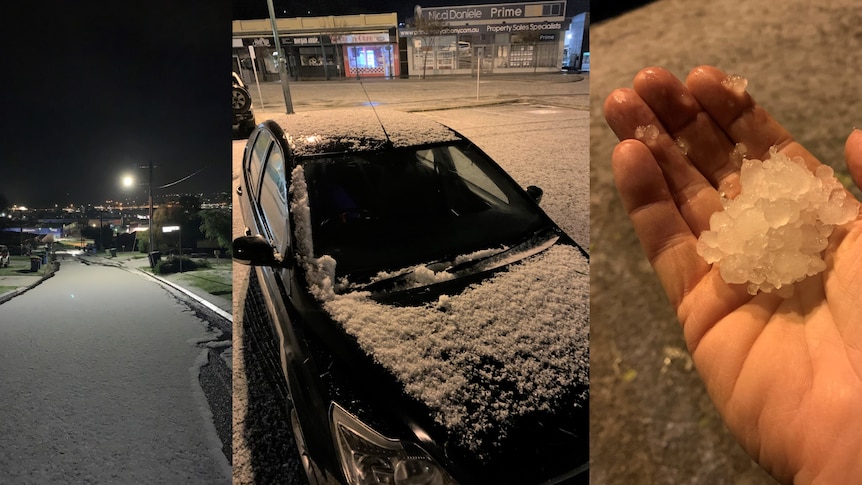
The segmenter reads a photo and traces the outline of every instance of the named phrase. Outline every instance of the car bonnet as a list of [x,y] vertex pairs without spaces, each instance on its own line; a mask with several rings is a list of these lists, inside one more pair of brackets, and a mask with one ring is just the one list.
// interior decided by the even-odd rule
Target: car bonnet
[[391,305],[375,301],[368,292],[334,293],[336,260],[328,256],[314,258],[310,240],[301,229],[307,222],[307,207],[303,206],[304,179],[301,166],[292,173],[293,213],[297,227],[299,257],[310,291],[333,320],[354,337],[362,350],[390,372],[403,386],[406,393],[427,405],[436,421],[458,437],[461,446],[480,454],[489,441],[501,438],[520,417],[542,413],[552,414],[560,408],[586,405],[586,396],[579,396],[577,389],[586,390],[588,382],[589,284],[589,261],[577,247],[561,243],[510,265],[505,270],[453,294],[441,294],[436,301],[410,306]]

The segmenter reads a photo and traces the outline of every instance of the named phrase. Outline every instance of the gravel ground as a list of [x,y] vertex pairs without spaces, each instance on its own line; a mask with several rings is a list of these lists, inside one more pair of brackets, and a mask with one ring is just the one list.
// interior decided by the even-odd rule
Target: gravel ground
[[844,142],[854,126],[862,126],[862,84],[857,66],[862,65],[862,12],[858,0],[836,0],[823,3],[795,0],[777,3],[770,0],[692,2],[684,0],[661,0],[591,27],[591,275],[591,476],[593,484],[771,484],[776,483],[747,456],[727,432],[705,392],[687,354],[678,323],[640,247],[614,188],[609,157],[617,140],[603,119],[602,102],[614,88],[628,86],[639,69],[653,65],[663,66],[682,79],[694,67],[707,63],[748,78],[750,94],[822,161],[832,166],[845,185],[852,185],[843,160]]

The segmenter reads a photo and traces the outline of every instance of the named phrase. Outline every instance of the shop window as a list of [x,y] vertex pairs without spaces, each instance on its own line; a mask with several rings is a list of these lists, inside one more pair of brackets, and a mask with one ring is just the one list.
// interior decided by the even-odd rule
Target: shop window
[[267,73],[274,74],[278,74],[278,66],[277,51],[270,49],[265,49],[265,55],[262,56],[258,53],[258,57],[263,59],[266,70]]
[[323,54],[320,48],[300,48],[299,50],[300,66],[323,66]]
[[509,67],[509,58],[510,46],[506,45],[498,45],[496,48],[495,63],[495,67],[500,68],[505,68]]
[[375,51],[374,47],[354,47],[350,61],[350,65],[352,69],[374,69],[378,67],[377,58],[377,54]]
[[559,52],[558,45],[554,43],[540,43],[535,46],[535,62],[537,67],[555,67],[559,66],[561,61],[558,58]]
[[558,65],[558,46],[554,43],[541,43],[537,44],[516,44],[509,46],[497,46],[496,67],[526,68],[535,67],[554,67]]
[[369,45],[364,46],[351,46],[347,49],[348,65],[351,75],[355,74],[379,76],[390,75],[393,70],[395,61],[392,54],[390,45]]
[[511,52],[509,60],[509,67],[516,68],[533,67],[534,57],[534,45],[511,45]]

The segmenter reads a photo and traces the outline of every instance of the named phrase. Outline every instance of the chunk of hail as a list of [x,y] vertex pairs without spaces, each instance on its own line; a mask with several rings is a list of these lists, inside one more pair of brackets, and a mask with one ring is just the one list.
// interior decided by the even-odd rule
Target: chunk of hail
[[790,297],[793,293],[793,283],[826,270],[826,265],[821,255],[835,226],[851,221],[857,216],[859,204],[845,190],[830,167],[821,164],[813,174],[800,157],[792,159],[772,147],[766,160],[743,159],[740,176],[740,193],[732,200],[722,196],[723,211],[715,212],[710,219],[710,229],[702,232],[696,246],[697,251],[709,264],[718,263],[722,278],[729,283],[748,284],[748,292],[754,296],[759,291]]

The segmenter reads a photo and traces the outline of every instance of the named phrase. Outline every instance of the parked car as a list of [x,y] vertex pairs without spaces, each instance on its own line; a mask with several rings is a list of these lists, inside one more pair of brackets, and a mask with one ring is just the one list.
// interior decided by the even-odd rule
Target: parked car
[[5,245],[0,245],[0,267],[8,267],[10,260],[10,253],[8,247]]
[[310,483],[359,483],[498,484],[588,483],[588,254],[539,208],[540,188],[522,189],[498,164],[461,134],[419,115],[362,108],[281,115],[258,125],[249,138],[243,156],[239,195],[245,234],[233,240],[233,258],[255,267],[270,316],[289,396],[288,414]]
[[252,108],[252,99],[247,87],[240,76],[236,72],[232,72],[232,102],[233,122],[232,126],[234,137],[241,139],[247,138],[255,126],[255,120]]

